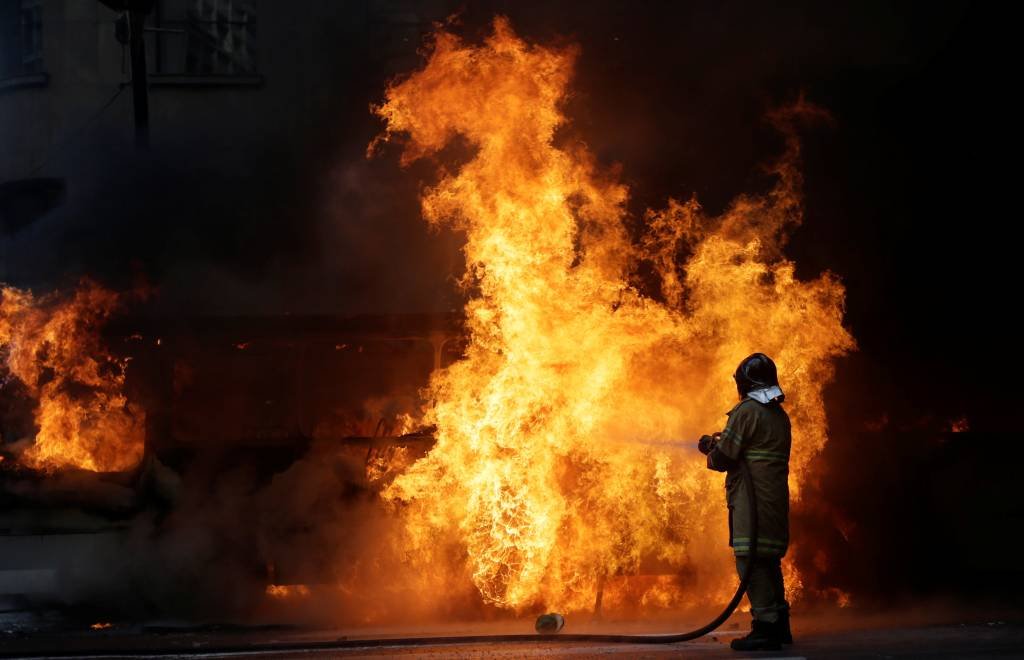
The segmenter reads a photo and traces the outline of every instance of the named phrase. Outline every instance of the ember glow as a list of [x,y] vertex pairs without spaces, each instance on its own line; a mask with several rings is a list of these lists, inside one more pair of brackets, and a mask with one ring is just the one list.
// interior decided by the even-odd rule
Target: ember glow
[[36,399],[35,420],[38,430],[33,444],[21,454],[20,461],[34,469],[53,470],[73,467],[93,471],[117,471],[131,469],[142,459],[144,444],[144,412],[127,401],[123,391],[125,363],[109,354],[101,344],[99,331],[119,303],[118,295],[84,280],[70,297],[57,294],[40,296],[11,287],[0,288],[0,362],[2,368],[25,385],[30,395]]
[[282,585],[270,584],[265,588],[265,593],[272,598],[282,600],[300,598],[305,598],[309,596],[311,592],[308,586],[302,584],[292,585]]
[[[842,324],[844,289],[832,274],[801,282],[780,250],[786,232],[801,221],[799,146],[794,136],[774,169],[775,187],[763,196],[740,196],[721,217],[709,217],[696,202],[670,202],[664,210],[648,212],[643,240],[630,240],[624,225],[628,189],[598,167],[584,146],[555,144],[577,51],[526,43],[500,18],[481,46],[440,30],[425,68],[391,85],[377,111],[387,128],[374,147],[392,139],[403,142],[403,164],[436,154],[459,136],[476,150],[471,159],[424,193],[421,209],[428,223],[465,232],[468,347],[465,358],[433,376],[423,421],[437,427],[435,448],[393,481],[383,496],[403,515],[408,560],[424,569],[471,579],[485,603],[517,611],[541,607],[564,612],[592,609],[600,584],[605,604],[623,601],[665,607],[713,601],[734,588],[734,570],[728,550],[721,475],[707,471],[692,443],[702,433],[721,429],[736,396],[730,375],[741,358],[756,350],[775,357],[794,424],[791,486],[797,499],[809,460],[824,447],[827,433],[821,390],[832,376],[832,360],[855,346]],[[660,292],[644,294],[633,284],[638,265],[647,262],[660,276]],[[797,114],[814,112],[805,103],[773,118],[784,131]],[[650,572],[677,577],[644,581],[619,578]],[[675,258],[685,247],[691,255],[684,265]]]

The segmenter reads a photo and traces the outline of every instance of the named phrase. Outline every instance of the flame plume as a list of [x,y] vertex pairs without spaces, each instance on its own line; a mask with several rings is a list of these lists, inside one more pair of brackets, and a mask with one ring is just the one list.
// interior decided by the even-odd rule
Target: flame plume
[[138,464],[142,457],[144,445],[144,412],[128,402],[123,392],[125,363],[108,354],[100,344],[99,330],[118,305],[118,295],[84,280],[72,296],[66,298],[56,294],[37,297],[30,292],[10,287],[0,287],[0,364],[13,376],[22,382],[37,401],[34,420],[39,429],[34,443],[21,454],[21,461],[30,467],[46,471],[71,467],[100,472],[128,470]]
[[[678,580],[657,580],[633,601],[678,606],[730,590],[735,570],[728,565],[721,476],[707,471],[697,451],[641,446],[632,441],[687,440],[721,428],[736,395],[729,376],[741,358],[758,349],[776,358],[795,428],[791,484],[797,496],[808,461],[825,445],[827,432],[821,392],[832,373],[831,361],[855,345],[842,325],[844,289],[829,273],[809,282],[799,281],[779,249],[785,233],[799,221],[798,143],[793,138],[774,172],[778,183],[765,197],[741,196],[721,218],[706,217],[696,202],[670,202],[666,209],[647,214],[645,238],[632,242],[623,225],[628,189],[600,171],[585,148],[563,149],[554,145],[576,55],[574,48],[551,48],[523,42],[500,17],[482,45],[469,45],[447,31],[438,31],[426,67],[391,85],[376,112],[387,122],[379,142],[401,137],[404,164],[435,154],[459,135],[476,150],[469,161],[423,193],[423,216],[433,225],[465,231],[468,348],[464,359],[432,377],[424,421],[437,427],[436,447],[391,483],[383,496],[403,513],[409,560],[438,575],[466,575],[486,603],[518,611],[542,606],[567,612],[592,607],[599,584],[603,584],[605,605],[628,596],[613,593],[617,576],[635,574],[652,561]],[[644,259],[661,275],[661,296],[644,296],[631,283],[631,275]],[[693,254],[681,269],[673,257],[686,244]],[[704,555],[726,557],[716,562],[696,562]],[[793,117],[781,114],[776,119],[781,126]]]

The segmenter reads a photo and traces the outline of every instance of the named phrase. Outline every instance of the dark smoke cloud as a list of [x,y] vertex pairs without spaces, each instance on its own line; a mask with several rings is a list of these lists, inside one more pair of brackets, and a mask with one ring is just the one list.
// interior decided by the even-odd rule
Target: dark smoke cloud
[[[73,581],[64,584],[58,597],[68,604],[123,621],[151,622],[290,623],[328,626],[433,620],[446,617],[479,617],[483,605],[467,578],[441,593],[424,593],[415,586],[417,577],[404,562],[403,549],[393,543],[400,520],[385,509],[365,475],[364,449],[344,451],[335,441],[315,444],[288,468],[267,476],[250,463],[233,467],[218,464],[194,465],[180,477],[161,465],[147,464],[151,500],[146,513],[134,518],[126,534],[89,536],[79,543]],[[108,504],[132,496],[126,489],[78,477],[74,484],[85,496]],[[264,592],[269,582],[285,585],[304,584],[311,590],[306,596],[276,601]]]
[[153,310],[169,314],[384,313],[402,311],[448,311],[454,306],[450,279],[457,273],[459,256],[456,237],[431,235],[420,220],[415,183],[382,162],[367,162],[360,153],[305,179],[297,176],[286,156],[263,152],[258,156],[272,162],[250,165],[250,148],[229,156],[205,153],[201,147],[178,145],[153,154],[124,153],[70,179],[68,203],[12,239],[7,247],[6,271],[10,282],[45,289],[62,287],[84,273],[118,288],[129,288],[141,279],[153,284],[157,293]]

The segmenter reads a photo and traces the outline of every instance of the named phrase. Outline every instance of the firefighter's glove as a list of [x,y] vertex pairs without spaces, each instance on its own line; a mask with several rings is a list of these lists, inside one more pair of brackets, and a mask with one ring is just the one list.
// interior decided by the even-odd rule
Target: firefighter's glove
[[706,455],[709,454],[716,444],[716,439],[710,435],[703,435],[698,442],[698,448],[701,453]]

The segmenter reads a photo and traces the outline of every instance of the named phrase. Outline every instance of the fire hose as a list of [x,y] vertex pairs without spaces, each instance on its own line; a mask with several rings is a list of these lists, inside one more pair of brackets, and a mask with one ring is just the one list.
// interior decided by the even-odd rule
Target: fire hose
[[[385,638],[342,640],[323,643],[322,648],[348,648],[464,644],[505,642],[510,643],[533,642],[567,642],[657,644],[668,644],[694,640],[710,633],[723,624],[733,613],[746,591],[755,562],[748,560],[734,595],[722,611],[707,624],[687,632],[654,635],[634,634],[507,634],[428,637]],[[750,539],[750,557],[756,556],[758,532],[757,502],[754,486],[746,460],[741,457],[738,465],[747,493],[748,504],[751,512]]]
[[[186,651],[180,648],[150,648],[145,651],[145,656],[202,656],[231,654],[301,652],[383,647],[404,647],[483,643],[550,643],[555,642],[655,644],[669,644],[693,640],[712,632],[728,619],[738,605],[747,588],[755,561],[748,561],[734,595],[719,615],[703,626],[687,632],[651,635],[639,634],[507,634],[351,639],[223,646],[205,646],[200,649],[190,648]],[[754,487],[747,462],[741,457],[738,466],[746,489],[749,506],[752,513],[750,531],[750,556],[754,556],[757,550],[758,520]],[[104,657],[138,656],[140,652],[121,649],[108,649],[98,653]],[[82,654],[81,650],[48,652],[43,657],[76,657]],[[33,654],[17,653],[16,657],[31,657]],[[0,657],[10,657],[7,652],[0,650]]]

